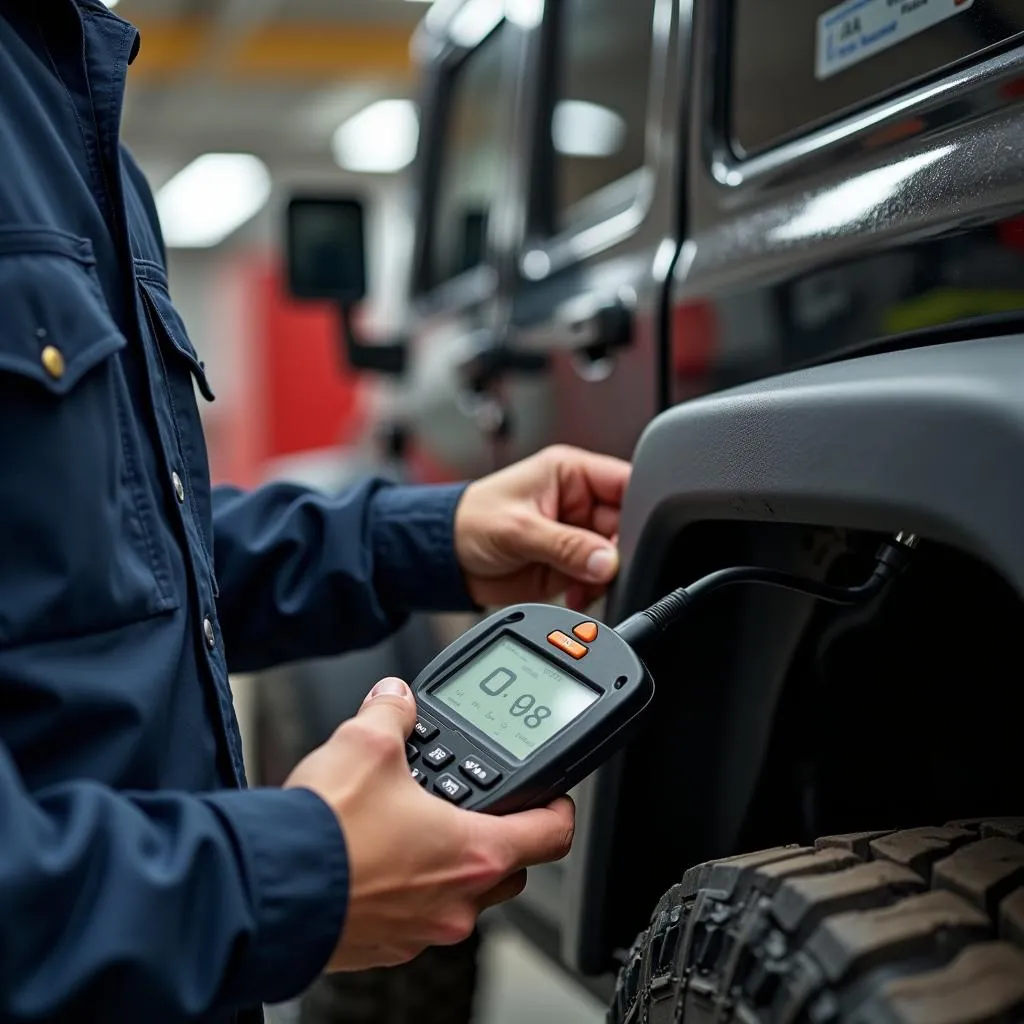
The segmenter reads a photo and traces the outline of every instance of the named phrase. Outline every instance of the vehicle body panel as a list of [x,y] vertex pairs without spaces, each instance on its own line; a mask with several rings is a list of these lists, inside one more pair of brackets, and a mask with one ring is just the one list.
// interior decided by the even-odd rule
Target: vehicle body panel
[[[908,531],[954,547],[998,569],[1024,599],[1024,479],[1015,469],[1024,450],[1024,336],[1017,335],[862,357],[791,373],[684,403],[658,417],[644,434],[635,454],[633,479],[624,512],[621,542],[623,567],[610,608],[615,621],[659,598],[669,549],[692,525],[703,522],[817,524],[884,535]],[[589,974],[607,968],[618,939],[608,915],[615,880],[632,875],[643,855],[628,842],[619,801],[651,775],[675,776],[672,822],[649,822],[645,838],[662,854],[672,849],[680,869],[725,850],[734,853],[770,734],[770,726],[797,635],[812,603],[808,598],[759,594],[737,657],[714,677],[714,693],[696,699],[678,724],[671,748],[642,735],[623,755],[594,774],[578,792],[577,837],[568,878],[562,953],[572,965]],[[820,576],[824,567],[805,552],[775,550],[807,575]],[[714,716],[727,724],[715,729],[714,758],[700,740]],[[647,763],[638,779],[633,760]],[[654,889],[667,887],[672,878],[659,880]]]

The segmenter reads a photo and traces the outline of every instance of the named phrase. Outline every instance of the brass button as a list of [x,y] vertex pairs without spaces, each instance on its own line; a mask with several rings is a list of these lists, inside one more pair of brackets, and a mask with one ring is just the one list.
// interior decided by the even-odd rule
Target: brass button
[[178,473],[176,471],[172,473],[172,484],[176,498],[179,504],[183,504],[185,499],[185,492],[182,481]]
[[203,619],[203,632],[207,647],[212,651],[216,644],[216,638],[213,625],[211,620],[208,616]]
[[46,345],[41,352],[41,361],[48,374],[55,379],[60,379],[64,374],[66,367],[65,361],[63,356],[59,349],[52,345]]

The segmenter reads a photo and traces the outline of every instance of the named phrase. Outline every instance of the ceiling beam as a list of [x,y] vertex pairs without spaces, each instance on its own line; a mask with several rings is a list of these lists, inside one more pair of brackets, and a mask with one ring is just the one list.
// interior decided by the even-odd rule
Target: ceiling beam
[[[311,83],[359,78],[407,80],[412,72],[409,44],[412,32],[411,27],[361,23],[271,22],[255,25],[234,45],[226,47],[216,74],[221,81],[245,81]],[[156,19],[134,19],[141,34],[141,50],[130,71],[133,81],[168,85],[209,68],[210,19],[197,18],[184,20]]]

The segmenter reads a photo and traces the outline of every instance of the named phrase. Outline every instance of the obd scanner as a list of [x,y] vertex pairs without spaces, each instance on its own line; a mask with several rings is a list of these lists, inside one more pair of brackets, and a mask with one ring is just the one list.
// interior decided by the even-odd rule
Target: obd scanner
[[873,598],[904,568],[918,540],[913,534],[901,533],[878,549],[874,573],[860,586],[838,587],[764,567],[736,567],[720,570],[677,590],[613,628],[558,605],[518,604],[487,617],[434,658],[413,682],[419,715],[406,747],[412,778],[441,798],[468,809],[499,814],[540,806],[571,789],[624,745],[643,722],[653,703],[655,684],[638,651],[681,618],[694,602],[730,584],[751,583],[780,587],[836,604],[857,605]]

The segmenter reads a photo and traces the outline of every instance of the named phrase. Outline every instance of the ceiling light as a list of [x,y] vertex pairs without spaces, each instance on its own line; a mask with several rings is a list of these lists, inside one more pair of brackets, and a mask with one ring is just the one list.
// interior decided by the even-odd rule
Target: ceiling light
[[449,35],[452,41],[461,47],[472,48],[484,40],[498,25],[504,16],[504,0],[468,0],[452,18],[449,27]]
[[627,128],[625,120],[613,110],[587,101],[563,100],[555,105],[552,122],[552,138],[556,150],[564,155],[582,157],[607,157],[619,151],[625,140]]
[[506,0],[505,7],[505,14],[508,19],[523,28],[530,29],[538,27],[543,19],[544,7],[544,0]]
[[119,0],[101,0],[107,8],[112,8],[116,6],[119,2]]
[[161,225],[168,246],[178,248],[204,248],[217,245],[261,210],[268,200],[271,192],[271,176],[265,164],[252,154],[209,153],[199,157],[179,172],[158,191],[156,199]]
[[370,173],[389,173],[401,170],[414,160],[418,143],[419,129],[417,109],[413,102],[402,99],[378,100],[347,120],[335,131],[332,141],[333,155],[339,166],[348,171]]

